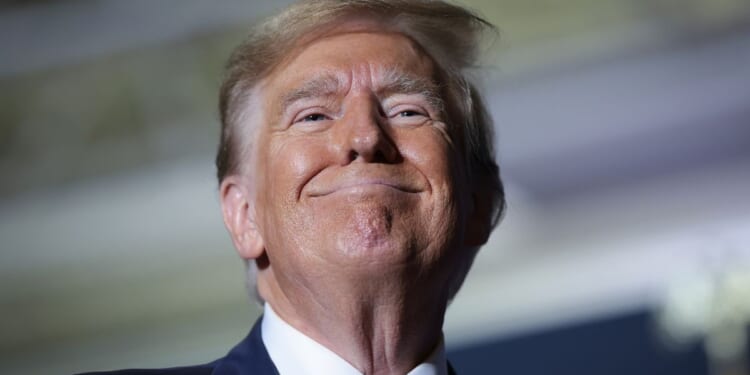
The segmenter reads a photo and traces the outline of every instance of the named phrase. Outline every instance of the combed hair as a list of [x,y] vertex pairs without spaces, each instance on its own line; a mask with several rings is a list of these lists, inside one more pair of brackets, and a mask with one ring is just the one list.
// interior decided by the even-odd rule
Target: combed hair
[[[446,2],[434,0],[317,0],[299,2],[252,28],[247,38],[234,51],[227,64],[224,80],[220,90],[219,105],[221,125],[221,137],[216,159],[217,175],[219,183],[227,176],[240,172],[240,160],[245,160],[252,147],[252,129],[241,129],[242,118],[254,88],[298,48],[335,30],[337,26],[352,19],[373,21],[385,31],[399,33],[410,38],[432,58],[439,70],[439,80],[445,96],[449,133],[461,150],[470,182],[474,188],[485,189],[493,196],[490,217],[492,229],[498,223],[505,208],[505,196],[493,150],[493,124],[479,92],[468,76],[469,70],[475,67],[482,36],[488,32],[497,33],[492,25],[471,11]],[[253,266],[249,268],[248,280],[254,282]]]

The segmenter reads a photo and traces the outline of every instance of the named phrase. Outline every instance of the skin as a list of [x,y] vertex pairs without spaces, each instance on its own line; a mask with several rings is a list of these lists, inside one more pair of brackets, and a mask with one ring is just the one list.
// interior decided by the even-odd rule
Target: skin
[[424,360],[440,341],[450,281],[463,277],[458,270],[473,258],[473,249],[485,241],[487,236],[467,234],[466,223],[477,223],[475,205],[481,205],[466,180],[459,154],[447,132],[434,63],[409,39],[400,34],[358,30],[327,35],[296,51],[257,86],[246,119],[257,126],[253,150],[242,173],[226,177],[220,188],[225,222],[240,256],[258,263],[258,287],[261,295],[285,321],[339,355],[365,374],[406,373]]

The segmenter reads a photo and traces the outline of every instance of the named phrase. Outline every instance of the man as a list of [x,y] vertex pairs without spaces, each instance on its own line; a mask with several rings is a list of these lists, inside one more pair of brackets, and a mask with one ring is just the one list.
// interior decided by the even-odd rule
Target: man
[[474,63],[479,34],[492,26],[463,8],[436,1],[367,0],[301,2],[256,27],[230,59],[220,98],[222,137],[217,162],[223,218],[239,255],[248,262],[249,278],[264,304],[264,314],[247,338],[222,359],[200,366],[153,371],[149,373],[234,374],[452,374],[445,357],[442,328],[446,307],[459,288],[479,247],[485,243],[504,208],[504,195],[492,149],[491,124],[477,92],[463,74]]

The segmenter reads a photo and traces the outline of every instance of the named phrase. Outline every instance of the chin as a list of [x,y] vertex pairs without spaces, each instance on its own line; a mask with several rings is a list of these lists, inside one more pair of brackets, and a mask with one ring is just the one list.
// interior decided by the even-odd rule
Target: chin
[[393,230],[394,214],[394,208],[387,205],[376,203],[378,201],[370,201],[368,202],[359,202],[345,205],[340,212],[343,215],[338,215],[339,223],[337,227],[341,228],[337,235],[338,239],[336,244],[341,248],[351,248],[354,252],[358,248],[365,250],[387,248],[391,246]]
[[336,234],[335,247],[341,256],[354,259],[361,258],[381,259],[384,257],[392,257],[405,250],[405,244],[397,238],[394,238],[393,233],[380,233],[376,231],[369,230],[363,231],[358,228],[357,230],[342,230]]
[[380,199],[352,201],[341,200],[334,205],[325,207],[327,214],[316,216],[318,220],[310,221],[311,234],[315,233],[317,238],[329,246],[322,245],[333,252],[330,256],[335,263],[339,259],[348,266],[353,266],[366,263],[386,263],[397,264],[412,261],[415,256],[416,238],[420,237],[418,233],[420,226],[409,221],[409,217],[414,217],[413,212],[420,209],[409,200],[396,203]]

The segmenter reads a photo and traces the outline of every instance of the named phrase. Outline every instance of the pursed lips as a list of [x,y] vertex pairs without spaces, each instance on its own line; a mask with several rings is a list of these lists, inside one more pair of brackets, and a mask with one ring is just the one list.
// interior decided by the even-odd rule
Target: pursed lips
[[337,192],[352,191],[359,189],[365,190],[372,188],[376,189],[381,187],[393,189],[407,193],[417,193],[422,190],[410,184],[391,179],[375,178],[357,178],[355,179],[338,181],[324,187],[308,189],[308,195],[312,197],[319,197],[329,195]]

